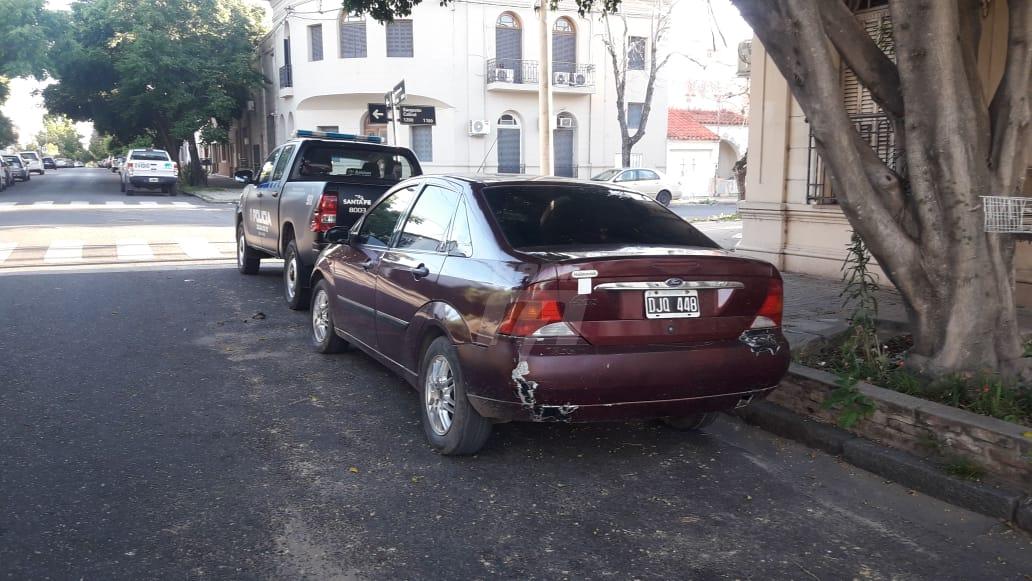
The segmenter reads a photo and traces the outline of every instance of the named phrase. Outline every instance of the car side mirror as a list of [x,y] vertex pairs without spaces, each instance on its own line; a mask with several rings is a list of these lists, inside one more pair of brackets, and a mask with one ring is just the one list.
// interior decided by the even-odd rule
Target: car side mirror
[[254,176],[254,171],[246,169],[244,170],[239,170],[234,173],[234,180],[241,183],[248,184],[253,182]]
[[350,244],[350,228],[341,226],[333,227],[324,234],[324,240],[329,243],[336,244]]
[[458,241],[450,240],[444,243],[443,251],[449,256],[456,257],[468,258],[471,256],[464,249],[460,247]]

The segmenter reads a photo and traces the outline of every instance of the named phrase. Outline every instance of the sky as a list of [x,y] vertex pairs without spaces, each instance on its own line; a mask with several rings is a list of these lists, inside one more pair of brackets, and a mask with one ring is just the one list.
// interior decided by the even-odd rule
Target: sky
[[[686,98],[690,81],[719,84],[734,81],[737,62],[737,49],[739,42],[753,37],[751,31],[729,0],[679,0],[674,9],[673,29],[670,36],[670,51],[687,55],[704,64],[701,66],[682,56],[673,56],[662,74],[666,81],[669,106],[702,106],[699,100]],[[40,91],[54,80],[41,81],[30,79],[11,79],[9,99],[0,109],[13,123],[19,135],[19,143],[31,142],[43,126],[42,120],[46,112]],[[82,122],[76,124],[86,146],[93,131],[92,123]],[[48,8],[66,11],[74,0],[48,0]],[[267,7],[267,3],[260,0],[250,0],[256,5]]]

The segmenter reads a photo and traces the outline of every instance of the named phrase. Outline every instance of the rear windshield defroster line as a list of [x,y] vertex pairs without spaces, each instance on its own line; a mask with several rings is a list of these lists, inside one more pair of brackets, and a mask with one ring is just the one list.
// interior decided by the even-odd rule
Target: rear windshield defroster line
[[540,249],[600,245],[670,245],[715,248],[719,246],[677,215],[643,195],[587,185],[541,185],[520,186],[504,185],[486,187],[483,191],[493,215],[510,246],[519,249]]

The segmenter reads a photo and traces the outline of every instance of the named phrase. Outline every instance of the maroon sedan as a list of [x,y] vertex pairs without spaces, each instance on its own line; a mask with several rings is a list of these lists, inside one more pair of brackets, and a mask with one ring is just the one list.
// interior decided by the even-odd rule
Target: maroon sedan
[[659,418],[680,429],[697,429],[711,423],[717,413],[769,394],[789,366],[789,347],[781,332],[782,280],[773,265],[729,254],[675,214],[643,195],[597,183],[552,178],[424,177],[404,181],[385,194],[351,229],[331,229],[326,238],[333,243],[318,258],[312,281],[312,338],[317,351],[336,352],[354,345],[401,375],[420,391],[423,428],[433,447],[445,455],[477,452],[487,440],[493,423],[513,420],[570,422]]

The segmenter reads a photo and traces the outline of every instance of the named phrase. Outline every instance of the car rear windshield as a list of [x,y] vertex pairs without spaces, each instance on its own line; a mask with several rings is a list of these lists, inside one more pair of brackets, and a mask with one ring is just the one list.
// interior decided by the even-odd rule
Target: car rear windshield
[[169,161],[170,159],[168,153],[162,150],[157,150],[153,151],[135,151],[131,153],[131,157],[133,160],[148,161]]
[[38,160],[39,158],[37,154],[33,152],[25,152],[19,154],[22,158],[29,159]]
[[303,150],[300,161],[293,170],[292,180],[327,181],[345,177],[366,178],[395,182],[413,176],[413,165],[407,157],[388,150],[361,149],[350,145],[323,144],[318,142],[308,146]]
[[511,247],[525,250],[598,245],[671,245],[715,248],[719,246],[677,215],[643,195],[601,187],[583,186],[530,185],[526,186],[491,186],[484,189],[484,194],[495,218]]
[[12,155],[13,156],[3,156],[3,159],[7,162],[15,165],[19,165],[20,167],[21,163],[22,163],[20,158]]
[[597,181],[607,181],[611,180],[614,176],[624,170],[620,169],[610,169],[598,174],[591,178],[592,180]]

